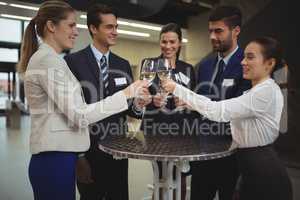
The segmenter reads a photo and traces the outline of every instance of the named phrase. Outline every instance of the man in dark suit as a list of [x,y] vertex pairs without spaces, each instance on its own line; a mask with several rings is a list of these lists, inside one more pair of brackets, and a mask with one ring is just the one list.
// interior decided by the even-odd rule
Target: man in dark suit
[[[89,46],[82,50],[70,55],[66,56],[65,59],[72,72],[81,83],[85,99],[88,104],[101,100],[128,86],[133,80],[131,69],[128,61],[111,52],[109,47],[116,43],[117,31],[117,17],[109,7],[102,5],[94,5],[87,11],[87,25],[93,41]],[[134,116],[131,106],[127,111],[114,115],[104,120],[98,122],[90,127],[91,146],[88,152],[80,155],[77,164],[77,184],[81,198],[81,200],[99,200],[104,198],[111,200],[128,200],[128,160],[114,160],[113,157],[105,153],[98,149],[98,141],[104,139],[112,135],[116,135],[125,134],[127,129],[127,114]]]
[[[242,17],[239,9],[231,6],[221,6],[213,10],[209,18],[209,34],[211,43],[215,54],[205,59],[199,64],[197,72],[197,93],[207,96],[217,101],[231,98],[239,96],[246,90],[250,88],[250,82],[243,79],[243,70],[241,64],[243,57],[243,51],[238,45],[238,37],[240,32]],[[223,158],[209,161],[192,163],[192,172],[191,195],[191,200],[213,200],[217,191],[221,200],[232,200],[238,176],[238,170],[235,155]],[[230,128],[229,124],[213,122],[203,118],[201,124],[206,123],[209,128],[201,131],[201,134],[217,135],[217,137],[231,137]]]

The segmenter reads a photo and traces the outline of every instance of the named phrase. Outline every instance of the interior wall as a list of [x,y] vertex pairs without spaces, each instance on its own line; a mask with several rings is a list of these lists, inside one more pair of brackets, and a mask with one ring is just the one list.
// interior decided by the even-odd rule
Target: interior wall
[[185,54],[187,62],[193,65],[196,65],[199,61],[210,53],[212,49],[210,44],[208,32],[208,20],[209,12],[205,12],[205,13],[198,15],[199,16],[190,17],[188,23],[188,28],[187,33],[189,41],[187,45],[186,46],[186,50]]
[[135,78],[136,79],[139,77],[140,67],[142,59],[152,57],[156,57],[158,56],[160,52],[158,43],[147,42],[137,41],[127,39],[119,38],[117,44],[111,48],[113,52],[128,60],[130,63],[132,67],[132,71]]

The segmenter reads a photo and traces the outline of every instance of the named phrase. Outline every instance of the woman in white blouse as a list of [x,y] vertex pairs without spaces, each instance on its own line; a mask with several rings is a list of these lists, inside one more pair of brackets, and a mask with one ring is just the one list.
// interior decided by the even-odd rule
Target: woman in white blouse
[[[71,200],[75,200],[75,165],[77,157],[76,152],[85,152],[90,146],[88,125],[95,122],[122,111],[128,109],[127,100],[135,96],[137,89],[142,88],[147,91],[147,83],[143,81],[137,81],[125,89],[101,101],[91,104],[86,104],[82,95],[80,84],[69,69],[63,58],[59,55],[63,50],[73,48],[75,39],[78,35],[76,24],[76,14],[74,9],[64,1],[46,1],[40,7],[36,15],[30,22],[26,29],[25,35],[22,44],[21,59],[19,65],[20,71],[25,73],[24,79],[25,83],[25,93],[29,104],[31,119],[31,125],[30,148],[32,155],[29,167],[29,176],[34,195],[34,199],[39,200],[52,200],[56,199]],[[39,46],[37,34],[43,40]]]
[[217,102],[211,101],[209,98],[199,95],[176,83],[171,80],[166,80],[163,84],[164,88],[184,101],[193,109],[197,111],[210,120],[221,122],[230,122],[233,139],[238,145],[237,157],[242,178],[241,195],[241,200],[292,200],[292,192],[290,180],[284,167],[274,151],[271,145],[279,135],[279,127],[283,103],[283,97],[279,87],[274,81],[271,76],[274,71],[282,66],[281,50],[277,41],[271,38],[264,37],[255,39],[248,44],[245,50],[245,57],[242,62],[243,68],[243,77],[252,81],[252,88],[239,97]]

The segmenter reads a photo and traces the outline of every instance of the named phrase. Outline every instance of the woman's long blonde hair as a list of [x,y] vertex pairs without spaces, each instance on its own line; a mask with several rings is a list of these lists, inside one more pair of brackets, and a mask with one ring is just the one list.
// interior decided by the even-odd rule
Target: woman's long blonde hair
[[45,28],[47,21],[51,21],[55,24],[58,24],[61,20],[66,19],[69,13],[75,11],[69,4],[63,1],[55,0],[50,0],[52,1],[47,1],[42,4],[38,11],[37,15],[32,19],[27,27],[22,41],[21,50],[21,54],[19,63],[17,65],[18,72],[25,73],[27,68],[28,63],[32,55],[37,51],[38,47],[38,39],[37,35],[43,39],[45,35]]

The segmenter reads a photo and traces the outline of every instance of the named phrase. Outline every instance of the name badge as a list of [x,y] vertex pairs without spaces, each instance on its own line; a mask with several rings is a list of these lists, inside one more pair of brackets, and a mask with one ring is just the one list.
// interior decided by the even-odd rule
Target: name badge
[[234,84],[234,79],[224,79],[222,85],[222,86],[227,87],[233,86]]
[[190,78],[185,75],[181,72],[179,72],[179,75],[182,82],[186,85],[188,85],[189,81],[190,83]]
[[120,77],[122,78],[116,78],[114,79],[116,86],[127,84],[127,81],[125,77]]

